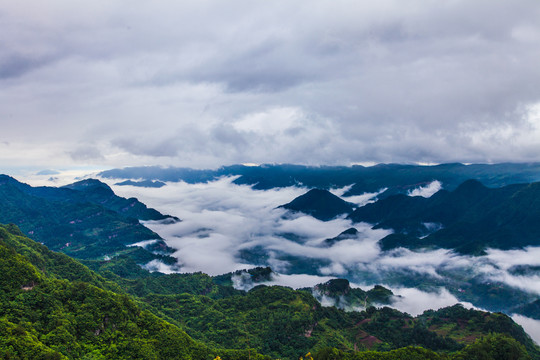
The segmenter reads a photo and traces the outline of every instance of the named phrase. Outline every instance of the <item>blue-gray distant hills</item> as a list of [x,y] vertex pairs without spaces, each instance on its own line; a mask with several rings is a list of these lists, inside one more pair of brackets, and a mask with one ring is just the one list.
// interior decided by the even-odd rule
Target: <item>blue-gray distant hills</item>
[[[381,240],[380,245],[383,250],[388,250],[398,247],[404,247],[412,249],[425,248],[443,248],[452,249],[464,254],[481,254],[486,248],[515,249],[533,245],[540,246],[540,182],[528,184],[515,184],[497,188],[488,188],[476,180],[467,180],[453,191],[441,190],[429,198],[399,194],[385,197],[375,202],[355,209],[354,205],[325,190],[313,189],[280,207],[296,212],[306,213],[320,220],[327,221],[346,214],[354,222],[365,222],[374,224],[374,228],[392,229],[394,233]],[[340,239],[336,238],[327,240],[334,243]],[[339,234],[348,235],[354,234],[354,229],[350,229],[350,234]]]
[[238,176],[234,183],[251,185],[256,189],[266,189],[300,185],[310,188],[326,189],[354,185],[345,195],[359,195],[366,192],[376,192],[387,187],[384,196],[405,192],[436,180],[441,182],[444,189],[451,191],[468,179],[475,179],[490,187],[499,187],[511,184],[540,181],[540,163],[527,163],[475,164],[467,165],[455,163],[432,166],[393,164],[383,164],[367,167],[358,165],[350,166],[308,166],[285,164],[267,164],[256,166],[233,165],[221,167],[214,170],[202,170],[186,168],[150,166],[144,167],[129,167],[121,169],[114,169],[101,172],[98,176],[117,179],[134,179],[155,180],[163,182],[179,182],[196,183],[212,181],[224,176]]
[[153,180],[146,180],[138,181],[128,180],[124,180],[126,181],[119,182],[114,185],[125,186],[127,185],[139,187],[156,188],[160,188],[166,185],[164,182]]
[[359,232],[356,228],[352,227],[342,232],[337,236],[333,238],[329,238],[324,240],[322,243],[323,246],[330,247],[343,240],[357,239]]
[[113,255],[119,252],[137,252],[149,261],[154,257],[149,253],[143,255],[139,249],[127,249],[126,245],[146,240],[159,240],[154,246],[156,250],[168,251],[159,235],[139,223],[139,220],[179,220],[147,207],[135,198],[128,199],[117,196],[108,185],[98,180],[92,179],[84,180],[62,187],[34,187],[20,182],[6,175],[0,175],[0,223],[14,223],[28,236],[47,245],[50,249],[63,252],[72,256],[83,259],[96,258]]
[[376,228],[392,228],[396,233],[385,238],[380,242],[383,249],[398,247],[416,248],[433,247],[452,249],[462,253],[478,254],[487,248],[510,249],[520,248],[531,245],[540,246],[540,183],[517,184],[496,188],[489,188],[475,180],[468,180],[452,192],[441,190],[429,198],[394,195],[359,208],[348,217],[357,223],[362,221],[375,224]]

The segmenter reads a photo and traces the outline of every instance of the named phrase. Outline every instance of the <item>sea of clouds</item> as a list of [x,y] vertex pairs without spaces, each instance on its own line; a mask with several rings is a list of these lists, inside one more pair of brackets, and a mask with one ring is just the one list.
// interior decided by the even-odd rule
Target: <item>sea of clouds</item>
[[[377,242],[393,231],[389,229],[373,229],[370,224],[352,222],[344,216],[325,222],[300,213],[292,214],[280,206],[307,192],[307,188],[295,187],[255,190],[247,185],[236,185],[233,176],[206,183],[192,184],[172,182],[161,188],[145,188],[130,186],[114,186],[115,180],[105,179],[119,196],[134,197],[163,213],[179,217],[182,221],[171,224],[149,221],[144,224],[161,236],[174,251],[173,256],[179,260],[177,266],[172,267],[156,261],[146,265],[148,269],[167,273],[201,271],[211,275],[217,275],[258,266],[270,266],[275,273],[269,285],[282,285],[294,288],[310,287],[337,277],[346,277],[355,285],[367,290],[375,284],[381,284],[391,289],[397,295],[393,306],[412,315],[418,314],[427,309],[435,309],[461,302],[458,298],[443,286],[422,289],[422,281],[427,278],[444,284],[447,274],[464,273],[487,282],[499,282],[518,290],[540,295],[540,274],[519,274],[508,270],[517,265],[540,266],[540,248],[536,247],[507,251],[488,249],[486,255],[477,257],[461,255],[446,249],[416,251],[400,248],[382,252]],[[540,322],[520,315],[513,315],[514,320],[522,325],[536,341],[540,342]],[[375,201],[379,192],[350,197],[343,197],[349,187],[331,190],[335,194],[359,206]],[[436,181],[412,191],[408,195],[429,197],[441,188],[440,182]],[[357,237],[340,241],[330,246],[324,244],[324,240],[335,237],[353,226],[359,231]],[[234,280],[236,288],[247,289],[255,285],[240,278]],[[418,283],[398,284],[402,278],[417,279]],[[461,301],[465,306],[472,307],[470,303]]]
[[[297,265],[300,258],[312,262],[313,276],[320,275],[320,280],[363,272],[374,274],[382,274],[397,271],[406,271],[436,278],[445,276],[447,272],[459,270],[482,276],[487,280],[502,282],[512,287],[540,294],[540,278],[539,274],[525,275],[513,274],[507,270],[517,265],[540,266],[540,247],[534,247],[508,251],[488,249],[486,255],[477,257],[460,255],[450,250],[442,249],[426,251],[414,251],[403,248],[382,252],[378,244],[379,240],[391,233],[392,229],[373,229],[369,223],[354,223],[344,217],[325,222],[300,213],[292,214],[278,207],[305,193],[309,189],[297,187],[278,188],[267,190],[255,190],[246,185],[234,184],[234,176],[206,183],[188,184],[183,182],[169,183],[164,188],[144,188],[128,186],[112,186],[119,195],[128,197],[135,196],[148,205],[162,212],[179,217],[183,221],[172,224],[165,224],[158,222],[144,223],[164,238],[169,246],[176,250],[174,256],[178,259],[180,272],[202,271],[212,275],[216,275],[257,266],[270,266],[278,273],[290,276],[305,275],[305,271],[299,272],[290,259]],[[329,247],[323,245],[325,239],[332,238],[354,226],[358,231],[358,236],[353,239],[342,240]],[[410,196],[429,196],[441,188],[441,183],[435,181],[422,188],[411,191]],[[374,200],[378,193],[343,198],[360,206]],[[343,195],[347,188],[332,190],[335,195]],[[245,256],[245,254],[267,254],[262,258]],[[298,287],[310,285],[299,280]]]

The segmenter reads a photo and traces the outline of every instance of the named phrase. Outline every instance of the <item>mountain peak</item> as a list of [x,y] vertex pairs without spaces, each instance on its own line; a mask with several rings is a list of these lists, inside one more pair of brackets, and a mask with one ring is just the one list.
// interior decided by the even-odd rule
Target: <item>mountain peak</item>
[[78,191],[85,194],[85,196],[97,197],[102,198],[102,200],[115,197],[114,191],[105,183],[99,180],[95,179],[83,179],[85,180],[78,181],[74,183],[63,186],[62,188]]
[[325,283],[319,284],[315,286],[315,289],[324,293],[327,295],[340,295],[347,294],[351,290],[349,281],[347,279],[339,278],[329,280]]
[[111,188],[105,183],[99,180],[95,179],[84,179],[86,180],[81,180],[71,184],[63,186],[63,188],[67,188],[75,190],[84,191],[99,189],[103,189],[107,192],[113,194],[113,192]]
[[329,238],[324,240],[322,243],[322,245],[330,247],[339,242],[339,241],[353,239],[357,238],[358,232],[357,228],[352,227],[342,232],[337,236],[333,238]]
[[337,217],[337,216],[350,213],[354,210],[354,204],[345,201],[339,197],[326,190],[320,189],[312,189],[287,204],[280,206],[281,207],[289,210],[302,212],[310,215],[320,220],[327,221]]
[[488,189],[488,188],[479,181],[474,179],[470,179],[465,181],[457,187],[454,191],[455,194],[459,194],[478,193],[476,192],[481,191],[483,192]]

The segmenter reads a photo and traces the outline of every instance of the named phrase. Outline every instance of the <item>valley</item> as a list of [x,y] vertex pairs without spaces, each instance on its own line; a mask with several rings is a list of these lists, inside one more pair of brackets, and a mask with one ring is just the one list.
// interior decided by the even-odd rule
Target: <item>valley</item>
[[[490,189],[477,180],[468,180],[447,191],[445,182],[437,179],[414,186],[404,182],[402,187],[383,188],[369,193],[348,195],[354,184],[338,187],[279,186],[263,189],[242,183],[242,176],[230,176],[186,182],[170,181],[161,186],[126,183],[115,185],[116,179],[82,180],[60,187],[32,187],[5,175],[0,184],[3,206],[0,223],[14,223],[4,228],[3,243],[18,255],[29,275],[4,289],[5,307],[0,317],[6,321],[4,334],[11,334],[19,319],[12,302],[35,288],[51,292],[70,305],[69,288],[80,283],[129,298],[135,306],[172,325],[173,332],[184,331],[201,354],[219,353],[223,359],[242,358],[248,348],[248,355],[293,359],[311,351],[320,360],[333,348],[342,359],[359,350],[383,351],[381,357],[413,344],[434,352],[432,356],[456,356],[487,334],[502,334],[519,342],[534,359],[540,356],[536,345],[511,318],[527,325],[526,329],[534,340],[538,306],[537,269],[540,265],[535,234],[537,203],[536,184],[509,184]],[[67,330],[80,346],[75,350],[59,346],[64,340],[42,335],[51,316],[48,312],[43,319],[27,318],[25,331],[34,334],[29,343],[41,352],[76,358],[83,353],[113,354],[78,330]],[[146,345],[139,350],[162,359],[155,340],[121,330],[127,342],[133,335]],[[53,305],[65,317],[65,325],[83,329],[68,315],[73,311]],[[94,330],[97,335],[113,336],[107,321]],[[29,315],[36,311],[23,300],[17,300]],[[116,320],[125,325],[133,320],[142,329],[135,316]],[[54,252],[22,236],[34,237]],[[110,338],[118,347],[120,338]],[[78,259],[72,261],[61,252]]]

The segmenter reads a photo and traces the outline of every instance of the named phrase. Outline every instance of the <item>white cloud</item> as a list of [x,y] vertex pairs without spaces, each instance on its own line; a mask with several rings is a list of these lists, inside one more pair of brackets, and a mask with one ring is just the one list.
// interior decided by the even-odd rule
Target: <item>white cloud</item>
[[427,198],[431,197],[431,196],[437,192],[442,189],[442,183],[436,180],[423,187],[416,188],[411,191],[407,192],[409,196],[421,196]]
[[296,289],[306,287],[312,287],[318,284],[324,283],[330,280],[335,277],[323,276],[318,276],[303,274],[292,274],[288,275],[284,274],[277,274],[270,283],[264,283],[267,285],[276,285],[287,286]]
[[309,275],[305,274],[282,274],[272,273],[271,280],[258,283],[254,283],[251,278],[248,272],[243,272],[238,275],[232,275],[233,287],[236,289],[247,291],[258,285],[262,284],[268,286],[272,286],[276,285],[289,287],[296,289],[307,287],[312,287],[318,284],[324,283],[334,278],[333,277]]
[[146,264],[142,265],[143,268],[151,272],[160,272],[166,274],[170,274],[179,272],[179,268],[175,265],[168,265],[156,259],[155,259]]
[[147,246],[155,243],[159,241],[156,239],[152,240],[146,240],[135,243],[126,246],[131,247],[136,246],[144,248]]
[[485,252],[487,252],[486,258],[497,265],[505,270],[513,266],[518,265],[525,265],[540,266],[540,247],[528,247],[521,250],[509,250],[505,251],[496,249],[489,249]]
[[302,123],[305,117],[300,108],[294,108],[286,107],[284,108],[272,108],[265,112],[249,114],[231,124],[237,130],[249,133],[253,133],[263,135],[282,135],[287,131],[294,131],[294,128],[302,127],[306,124]]
[[504,271],[495,271],[487,275],[490,279],[504,283],[514,288],[523,290],[527,292],[535,293],[540,295],[540,276],[538,275],[518,276],[512,275]]
[[[439,292],[426,292],[413,288],[392,288],[392,290],[396,296],[392,305],[390,306],[414,316],[418,315],[429,309],[436,310],[445,307],[453,305],[460,302],[456,297],[451,294],[444,288],[439,289]],[[465,303],[461,302],[465,307],[469,308],[474,307],[469,303]]]
[[513,314],[512,317],[513,320],[524,328],[524,329],[536,343],[540,345],[540,321],[533,319],[517,314]]
[[352,184],[341,188],[330,189],[330,192],[337,196],[342,197],[343,200],[350,202],[357,205],[359,207],[366,205],[375,201],[376,196],[386,191],[388,188],[381,188],[378,192],[370,193],[365,193],[360,195],[346,196],[342,196],[352,188],[354,184]]

